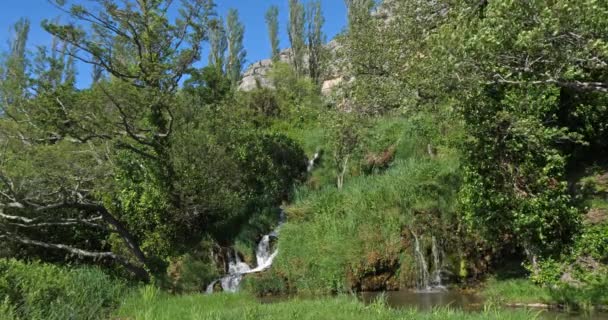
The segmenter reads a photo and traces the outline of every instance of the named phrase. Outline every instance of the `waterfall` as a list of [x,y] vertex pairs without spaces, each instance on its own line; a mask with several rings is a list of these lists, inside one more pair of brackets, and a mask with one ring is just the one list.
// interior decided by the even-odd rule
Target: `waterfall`
[[214,292],[214,288],[215,284],[219,281],[217,280],[216,280],[212,282],[207,286],[206,291],[207,294],[210,294]]
[[417,235],[413,231],[412,233],[415,243],[415,255],[417,268],[418,272],[417,287],[418,290],[426,290],[430,288],[428,268],[425,256],[421,250],[420,242]]
[[285,220],[285,216],[283,210],[280,211],[279,226],[269,234],[264,235],[258,244],[256,251],[256,260],[257,266],[253,269],[243,261],[241,259],[237,252],[233,250],[233,254],[230,258],[228,265],[228,274],[220,279],[214,281],[207,286],[206,293],[213,293],[215,283],[220,282],[223,291],[228,292],[237,292],[244,275],[264,271],[271,267],[274,260],[278,253],[278,248],[271,252],[271,238],[277,238],[281,226]]
[[427,292],[442,291],[446,290],[442,283],[442,277],[443,265],[441,260],[442,256],[441,252],[438,247],[436,237],[432,235],[431,240],[432,270],[429,267],[429,263],[427,263],[427,259],[423,245],[424,237],[422,234],[419,238],[413,231],[412,233],[414,240],[414,255],[416,260],[417,274],[417,279],[416,283],[417,291],[422,292]]
[[321,156],[321,151],[322,150],[318,149],[317,150],[311,159],[308,160],[307,168],[307,172],[309,173],[312,172],[312,171],[319,160]]
[[446,289],[442,284],[442,279],[441,275],[443,267],[441,257],[441,253],[439,250],[435,236],[432,236],[432,245],[433,267],[433,273],[432,271],[433,278],[431,284],[433,288],[438,289]]

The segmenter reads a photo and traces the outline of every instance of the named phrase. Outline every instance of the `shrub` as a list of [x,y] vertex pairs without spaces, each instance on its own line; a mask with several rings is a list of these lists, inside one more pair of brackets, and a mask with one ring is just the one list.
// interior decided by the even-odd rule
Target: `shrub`
[[80,268],[70,269],[48,264],[36,263],[27,263],[15,260],[0,259],[0,302],[0,315],[4,316],[22,319],[43,320],[62,319],[104,319],[110,310],[117,306],[125,290],[125,284],[120,281],[114,280],[100,270],[93,268]]

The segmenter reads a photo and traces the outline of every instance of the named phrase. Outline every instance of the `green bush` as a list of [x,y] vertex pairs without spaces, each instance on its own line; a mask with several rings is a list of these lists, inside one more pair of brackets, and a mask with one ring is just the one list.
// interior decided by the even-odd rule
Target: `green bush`
[[92,268],[80,268],[70,269],[48,264],[36,263],[26,263],[15,260],[0,259],[0,302],[0,315],[19,319],[46,320],[56,319],[60,320],[71,319],[104,319],[110,310],[117,306],[125,291],[125,284],[120,281],[114,280],[100,270]]
[[285,280],[285,279],[271,269],[265,272],[257,274],[253,274],[244,278],[241,288],[246,291],[259,296],[270,295],[282,294],[289,293],[289,289]]

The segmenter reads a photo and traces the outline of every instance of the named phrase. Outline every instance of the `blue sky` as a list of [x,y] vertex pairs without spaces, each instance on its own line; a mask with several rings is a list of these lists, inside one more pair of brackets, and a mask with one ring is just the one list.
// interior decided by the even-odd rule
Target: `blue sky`
[[[270,47],[264,17],[265,12],[270,5],[278,5],[280,10],[279,22],[281,47],[285,48],[289,46],[286,31],[288,12],[288,0],[216,0],[218,14],[225,16],[228,9],[235,8],[239,10],[240,17],[246,28],[244,44],[247,51],[248,63],[269,57]],[[5,51],[10,36],[9,31],[10,26],[20,18],[25,17],[29,18],[32,23],[32,28],[28,47],[32,49],[39,45],[49,45],[50,37],[40,26],[40,22],[44,19],[52,19],[62,14],[46,0],[6,0],[7,2],[0,11],[0,41],[1,51]],[[329,40],[343,29],[346,24],[346,11],[343,0],[321,0],[326,22],[324,30]],[[90,81],[90,75],[87,68],[79,68],[78,82],[80,86],[86,86]],[[73,0],[69,3],[77,3],[86,4],[88,0]]]

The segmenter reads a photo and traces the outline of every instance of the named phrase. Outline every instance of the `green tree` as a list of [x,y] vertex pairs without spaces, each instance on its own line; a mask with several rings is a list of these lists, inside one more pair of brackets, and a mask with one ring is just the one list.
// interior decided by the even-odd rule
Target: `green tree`
[[221,17],[212,21],[210,27],[210,31],[209,40],[210,44],[209,61],[209,65],[213,65],[221,71],[223,71],[226,63],[226,52],[228,48],[228,44],[227,40],[225,27],[223,19]]
[[593,161],[595,151],[606,145],[598,139],[602,134],[592,128],[605,128],[605,122],[598,119],[606,117],[606,84],[602,79],[607,71],[608,48],[601,30],[607,27],[608,5],[594,1],[585,1],[573,6],[570,1],[540,2],[500,1],[481,6],[463,2],[452,9],[453,20],[441,26],[430,39],[434,50],[428,52],[426,67],[443,69],[434,80],[434,91],[444,94],[454,101],[465,122],[469,138],[464,145],[466,178],[462,196],[465,219],[480,230],[498,246],[507,245],[515,246],[524,252],[533,271],[538,272],[538,258],[559,254],[577,231],[580,212],[574,201],[569,179],[587,161]]
[[246,57],[246,52],[243,46],[243,41],[245,29],[243,25],[239,20],[238,11],[235,9],[230,9],[226,20],[227,24],[226,33],[228,44],[228,59],[226,67],[226,72],[233,85],[237,84],[241,77],[241,73]]
[[271,57],[274,62],[279,61],[280,47],[279,39],[278,34],[279,26],[278,19],[279,11],[278,7],[273,5],[267,11],[265,15],[265,20],[267,25],[268,31],[271,47]]
[[[202,44],[208,37],[208,25],[213,5],[211,1],[191,0],[183,3],[180,17],[171,23],[165,9],[172,1],[142,1],[117,4],[113,1],[99,2],[99,7],[76,5],[66,8],[63,1],[54,2],[83,26],[45,21],[43,26],[57,41],[60,53],[48,55],[41,49],[36,61],[34,83],[36,96],[22,103],[3,105],[3,109],[14,111],[22,121],[4,121],[2,126],[9,150],[2,163],[2,207],[7,220],[34,228],[50,224],[99,228],[110,231],[108,242],[95,248],[78,248],[76,244],[57,243],[59,232],[43,241],[29,238],[13,226],[2,235],[4,240],[47,249],[63,250],[78,256],[119,262],[143,279],[148,279],[148,271],[160,271],[153,257],[169,252],[177,239],[188,233],[192,209],[184,202],[176,185],[176,168],[171,156],[172,138],[175,129],[176,93],[182,78],[199,58]],[[97,66],[112,77],[108,80],[99,82],[91,90],[73,91],[73,59]],[[72,229],[74,237],[79,234],[79,229]]]
[[289,12],[288,35],[291,46],[291,61],[292,65],[298,74],[302,76],[305,72],[304,59],[306,45],[305,42],[305,13],[304,6],[297,0],[289,0]]
[[374,5],[375,0],[344,0],[347,10],[348,22],[349,30],[353,24],[358,23],[359,20],[365,16],[365,13],[369,13]]
[[[0,94],[2,98],[2,104],[5,106],[15,103],[16,100],[23,98],[26,93],[25,90],[27,86],[27,68],[28,61],[26,57],[26,45],[29,33],[30,23],[28,19],[21,19],[12,27],[13,31],[13,38],[10,43],[9,54],[0,70],[3,91]],[[3,110],[5,113],[7,110]]]
[[331,135],[334,167],[336,172],[336,185],[338,189],[342,189],[344,185],[344,180],[348,172],[352,159],[360,149],[363,138],[363,134],[362,130],[363,124],[363,118],[356,112],[337,112],[332,122]]
[[322,72],[323,46],[325,39],[322,29],[325,22],[322,11],[320,1],[314,1],[307,4],[306,13],[306,30],[308,50],[308,67],[309,75],[315,83],[320,84]]

